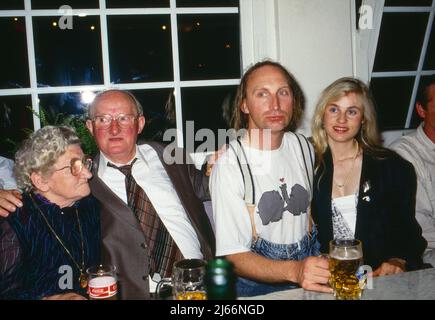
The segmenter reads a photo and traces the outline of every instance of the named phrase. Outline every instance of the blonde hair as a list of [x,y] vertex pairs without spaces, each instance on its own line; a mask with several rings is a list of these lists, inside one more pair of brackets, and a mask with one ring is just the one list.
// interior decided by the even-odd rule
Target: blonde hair
[[377,124],[377,118],[373,99],[369,89],[361,80],[349,77],[344,77],[335,81],[326,88],[322,92],[316,106],[312,122],[312,139],[316,155],[316,171],[323,161],[323,156],[328,147],[327,135],[323,127],[323,118],[327,106],[334,102],[351,93],[356,94],[362,103],[363,111],[363,117],[361,126],[359,131],[355,138],[364,151],[376,157],[383,157],[385,154],[385,149],[381,146]]
[[68,146],[73,145],[80,145],[80,141],[73,128],[65,126],[45,126],[32,134],[29,138],[25,140],[20,148],[16,153],[15,157],[14,174],[19,188],[27,192],[34,189],[30,176],[34,172],[38,172],[46,176],[52,174],[52,168],[55,163],[65,153]]
[[265,66],[269,66],[274,67],[280,70],[286,79],[289,86],[292,92],[293,98],[293,114],[290,122],[285,131],[295,130],[299,124],[302,117],[304,106],[304,98],[303,93],[299,85],[293,75],[282,65],[280,63],[269,60],[264,61],[258,62],[250,67],[244,74],[238,87],[234,103],[231,121],[232,127],[237,130],[247,128],[249,116],[242,112],[241,108],[247,93],[247,84],[253,72]]

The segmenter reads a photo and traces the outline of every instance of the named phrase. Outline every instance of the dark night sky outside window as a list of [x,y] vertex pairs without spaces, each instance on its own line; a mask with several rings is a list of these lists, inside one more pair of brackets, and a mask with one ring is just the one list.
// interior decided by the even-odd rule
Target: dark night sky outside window
[[[220,147],[217,140],[218,134],[218,129],[227,129],[229,128],[223,116],[223,112],[224,102],[226,98],[231,100],[235,96],[236,86],[222,86],[217,87],[187,88],[182,89],[183,104],[183,116],[184,122],[189,121],[194,121],[194,133],[203,128],[210,128],[215,134],[216,143],[215,148]],[[204,142],[205,141],[195,141],[195,149]],[[186,137],[186,126],[184,123],[184,140]],[[185,139],[184,144],[186,146],[187,141]]]
[[380,33],[374,67],[374,71],[412,71],[416,70],[421,52],[424,35],[428,19],[428,13],[384,13],[381,27],[383,32]]
[[431,6],[432,2],[432,0],[386,0],[385,2],[385,6],[415,6]]
[[41,94],[38,96],[40,101],[39,106],[47,113],[50,118],[56,118],[56,116],[64,118],[70,115],[81,115],[85,113],[86,104],[82,102],[81,98],[81,94],[77,92],[70,93],[48,94]]
[[0,3],[0,10],[20,10],[24,9],[24,0],[1,0]]
[[64,30],[53,26],[53,22],[58,22],[59,17],[34,17],[33,21],[37,75],[38,86],[63,86],[93,84],[103,84],[101,51],[100,28],[99,17],[95,16],[79,17],[73,17],[73,30],[66,29]]
[[73,9],[94,9],[99,8],[99,1],[97,0],[31,0],[31,3],[32,9],[57,9],[64,5],[68,5]]
[[415,79],[414,77],[395,77],[393,78],[372,78],[370,85],[370,88],[375,98],[376,108],[378,115],[378,124],[382,130],[402,129],[404,127],[412,91],[412,87]]
[[134,16],[108,16],[108,23],[109,51],[111,71],[111,83],[117,83],[147,82],[156,81],[173,81],[170,19],[169,15],[136,15]]
[[23,17],[18,17],[14,18],[10,17],[2,17],[0,20],[0,43],[2,43],[2,47],[0,51],[0,89],[13,88],[21,88],[30,86],[28,66],[26,35],[26,31],[25,22]]
[[435,70],[435,18],[432,24],[432,30],[431,35],[428,46],[425,63],[423,68],[426,70]]
[[[31,107],[31,97],[27,95],[22,95],[18,96],[0,96],[0,155],[13,159],[15,150],[28,135],[22,130],[25,128],[33,129],[33,116],[31,110],[27,107]],[[15,142],[15,146],[5,141],[9,139]]]
[[162,133],[161,131],[167,128],[175,127],[175,122],[171,123],[167,122],[165,105],[174,89],[172,88],[165,88],[161,89],[137,90],[130,90],[142,105],[144,109],[144,115],[146,120],[146,124],[144,129],[140,136],[141,139],[150,140],[156,140],[161,141]]
[[[26,136],[23,129],[39,128],[42,122],[27,108],[32,108],[37,112],[45,112],[50,124],[60,124],[64,118],[72,116],[84,116],[89,94],[113,87],[118,87],[133,92],[144,106],[146,125],[139,139],[162,141],[164,129],[175,128],[184,133],[186,120],[195,120],[195,130],[210,128],[217,132],[218,128],[226,128],[227,124],[222,118],[222,103],[234,96],[234,92],[241,75],[240,20],[238,0],[72,0],[0,0],[0,40],[3,45],[0,56],[0,151],[2,156],[13,157],[14,146],[7,144],[5,139],[13,139],[16,147]],[[71,6],[74,16],[65,16],[72,21],[72,29],[61,29],[61,18],[66,19],[58,11],[62,5]],[[178,146],[183,144],[182,136],[177,136]],[[166,107],[170,97],[171,109]],[[28,29],[26,23],[30,23],[33,30]]]
[[378,115],[381,131],[400,129],[416,128],[421,121],[415,111],[415,98],[420,81],[428,74],[435,73],[435,42],[434,23],[428,24],[434,13],[432,7],[433,0],[386,0],[378,40],[374,66],[370,84],[377,106]]
[[109,8],[150,8],[165,7],[169,7],[169,0],[106,0],[106,7]]
[[177,7],[236,7],[240,4],[238,0],[178,0],[176,1]]
[[238,30],[238,15],[229,14],[227,15],[181,15],[178,20],[178,25],[181,78],[183,80],[219,79],[226,78],[240,78],[240,62],[239,33],[233,31]]

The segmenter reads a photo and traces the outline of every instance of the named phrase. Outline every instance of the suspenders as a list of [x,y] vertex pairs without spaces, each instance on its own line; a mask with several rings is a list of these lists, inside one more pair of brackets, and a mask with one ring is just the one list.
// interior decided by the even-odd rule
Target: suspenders
[[[233,152],[235,153],[238,165],[242,175],[245,193],[244,194],[244,199],[249,212],[252,231],[252,236],[255,241],[258,237],[254,221],[255,199],[255,187],[252,173],[246,154],[239,137],[238,137],[234,146],[230,143],[229,145]],[[306,137],[297,133],[293,133],[296,137],[300,146],[302,153],[306,175],[308,179],[309,190],[312,198],[312,192],[313,174],[314,162],[309,143]],[[311,233],[311,216],[309,211],[309,230]]]

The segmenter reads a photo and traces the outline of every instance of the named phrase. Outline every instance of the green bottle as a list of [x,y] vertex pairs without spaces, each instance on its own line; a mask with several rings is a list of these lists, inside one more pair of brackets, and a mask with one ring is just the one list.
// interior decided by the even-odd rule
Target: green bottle
[[207,297],[208,300],[235,300],[237,296],[236,291],[236,276],[234,272],[232,263],[224,258],[217,258],[209,261],[208,262],[206,267],[205,282]]

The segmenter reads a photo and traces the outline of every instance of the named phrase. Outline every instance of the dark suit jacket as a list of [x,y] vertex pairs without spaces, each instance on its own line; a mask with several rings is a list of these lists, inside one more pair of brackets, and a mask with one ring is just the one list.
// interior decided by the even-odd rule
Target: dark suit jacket
[[[421,229],[415,217],[416,177],[413,165],[395,153],[391,151],[386,158],[381,160],[364,153],[358,199],[355,238],[362,241],[364,264],[372,265],[373,271],[380,266],[382,262],[394,257],[406,260],[408,270],[420,268],[422,263],[421,257],[426,247],[427,243],[421,235]],[[312,210],[314,222],[317,224],[318,234],[322,252],[328,252],[329,241],[333,239],[332,213],[331,204],[333,165],[331,153],[328,149],[324,157],[324,164],[317,171],[314,178]]]
[[[98,177],[99,155],[95,160],[94,175],[90,182],[92,193],[102,204],[101,215],[102,261],[116,266],[118,270],[118,282],[121,299],[149,299],[149,250],[143,233],[137,220],[127,205],[109,189],[107,185]],[[150,141],[150,145],[156,150],[189,218],[198,237],[205,260],[210,259],[215,255],[215,238],[201,200],[195,194],[192,183],[198,187],[194,189],[199,190],[199,185],[202,178],[196,175],[193,165],[179,164],[167,165],[162,159],[164,145]]]

